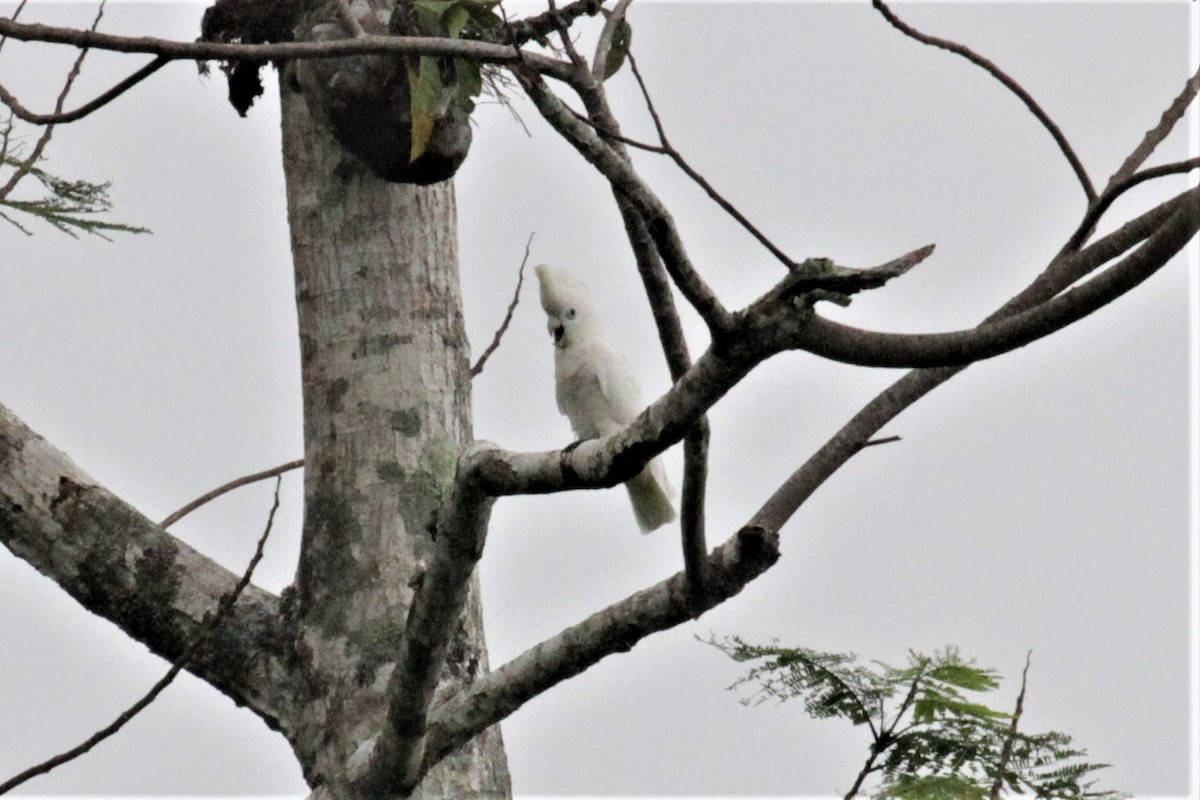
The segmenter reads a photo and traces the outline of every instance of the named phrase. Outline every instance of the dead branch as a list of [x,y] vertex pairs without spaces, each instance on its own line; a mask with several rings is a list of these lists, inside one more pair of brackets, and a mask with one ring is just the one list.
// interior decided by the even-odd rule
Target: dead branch
[[503,337],[513,317],[519,298],[523,282],[523,274],[530,252],[530,246],[535,233],[531,233],[527,241],[523,258],[518,271],[518,280],[513,297],[508,307],[504,318],[492,341],[476,362],[470,369],[471,377],[478,376],[482,371],[487,361],[499,346]]
[[187,665],[198,649],[231,612],[234,604],[249,583],[255,569],[263,556],[265,543],[272,529],[275,514],[279,506],[279,495],[281,478],[277,478],[273,502],[264,531],[258,540],[254,554],[239,580],[231,590],[221,597],[214,612],[206,620],[164,676],[143,696],[108,725],[77,746],[28,769],[0,784],[0,796],[33,778],[47,773],[59,766],[85,754],[98,744],[116,733],[157,698]]
[[160,527],[167,528],[198,508],[228,492],[245,485],[272,477],[278,476],[285,472],[302,467],[304,463],[304,459],[297,459],[263,471],[243,476],[228,482],[202,495],[174,512],[159,523]]
[[[508,23],[503,39],[497,35],[480,37],[486,41],[502,42],[510,45],[519,46],[531,41],[543,42],[550,34],[571,26],[577,18],[585,15],[592,16],[600,12],[602,0],[576,0],[560,8],[555,7],[552,0],[548,11],[533,16]],[[499,9],[504,13],[503,6]]]
[[1117,199],[1132,188],[1150,180],[1175,174],[1185,174],[1200,167],[1200,158],[1193,158],[1143,170],[1134,174],[1118,183],[1110,183],[1094,204],[1089,207],[1082,220],[1063,249],[1067,251],[1077,250],[1092,235],[1099,220]]
[[[27,4],[28,0],[20,0],[10,19],[14,21],[17,20]],[[2,50],[7,40],[7,36],[3,35],[0,35],[0,50]]]
[[[1016,702],[1010,725],[1010,733],[1003,744],[999,762],[1000,772],[1006,769],[1011,757],[1020,719],[1023,713],[1027,684],[1028,671],[1030,667],[1032,651],[1028,651],[1025,666],[1023,670],[1021,687]],[[990,789],[990,800],[1000,800],[1004,786],[1002,774],[998,774]]]
[[960,55],[989,73],[1020,99],[1026,107],[1052,136],[1080,182],[1089,204],[1096,200],[1096,191],[1084,167],[1060,128],[1023,87],[995,64],[961,44],[924,34],[900,20],[882,0],[872,0],[872,4],[894,28],[919,42]]

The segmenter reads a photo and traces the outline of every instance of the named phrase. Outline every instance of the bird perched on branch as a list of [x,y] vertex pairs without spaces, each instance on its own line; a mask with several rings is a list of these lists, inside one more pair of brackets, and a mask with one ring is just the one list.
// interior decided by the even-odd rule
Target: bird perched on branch
[[[586,286],[564,269],[540,264],[534,269],[540,283],[540,302],[548,317],[547,326],[555,345],[556,400],[559,410],[567,416],[576,435],[582,440],[605,437],[627,426],[641,410],[640,389],[627,359],[603,337],[598,317]],[[660,460],[656,457],[636,476],[625,483],[638,524],[643,533],[647,533],[676,518],[671,498],[673,493]]]

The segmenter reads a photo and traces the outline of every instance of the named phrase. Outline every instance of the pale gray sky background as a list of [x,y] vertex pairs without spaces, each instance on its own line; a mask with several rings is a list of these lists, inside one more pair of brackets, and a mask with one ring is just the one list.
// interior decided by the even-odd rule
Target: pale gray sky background
[[[866,734],[838,721],[809,721],[798,703],[745,708],[726,690],[741,668],[692,637],[734,633],[901,663],[909,647],[929,651],[950,643],[1006,676],[1002,705],[1014,699],[1026,650],[1033,650],[1025,724],[1069,732],[1097,760],[1112,763],[1105,785],[1142,795],[1196,795],[1195,470],[1195,253],[1180,259],[1127,297],[1055,337],[970,369],[885,428],[903,442],[865,451],[823,487],[784,529],[782,561],[735,600],[541,695],[503,724],[516,794],[842,794],[866,755]],[[224,82],[178,62],[98,114],[56,133],[48,167],[63,176],[112,181],[119,220],[152,228],[154,236],[74,241],[36,224],[34,238],[0,226],[0,400],[107,487],[155,519],[227,479],[302,456],[299,372],[274,83],[244,121],[226,103]],[[793,257],[828,255],[847,265],[870,266],[932,241],[938,253],[913,273],[830,314],[859,325],[903,332],[968,327],[1027,283],[1075,226],[1084,196],[1050,138],[1003,87],[966,61],[903,38],[865,4],[650,4],[633,5],[634,49],[675,146]],[[653,327],[606,184],[521,101],[516,104],[533,136],[495,105],[480,109],[472,152],[457,181],[466,323],[477,352],[489,342],[509,300],[526,238],[536,230],[532,258],[584,271],[652,397],[668,386]],[[966,43],[1006,68],[1055,116],[1100,185],[1159,116],[1195,67],[1197,2],[1104,4],[903,4],[897,10],[919,29]],[[681,568],[676,526],[641,538],[621,490],[500,501],[481,570],[491,663],[496,666],[568,624]],[[75,744],[109,721],[159,678],[167,666],[0,548],[0,777]],[[183,675],[146,713],[89,755],[23,787],[28,794],[305,794],[302,777],[282,737],[199,681]],[[785,476],[896,375],[787,354],[768,362],[714,409],[709,524],[714,543],[737,529]],[[552,352],[531,281],[503,346],[474,385],[476,435],[510,448],[549,449],[572,438],[553,401]],[[664,160],[642,154],[636,160],[673,209],[695,262],[732,306],[740,306],[777,280],[781,267]],[[269,484],[226,496],[178,525],[175,533],[232,569],[242,570],[266,517]],[[47,110],[72,54],[11,42],[0,57],[0,77],[32,108]],[[185,39],[197,36],[202,5],[111,4],[103,29]],[[292,581],[299,539],[301,485],[293,473],[257,583],[276,592]],[[142,60],[93,53],[75,96],[83,101]],[[613,79],[614,104],[630,136],[653,137],[629,74]],[[1117,221],[1184,187],[1179,178],[1139,188],[1110,215]],[[34,3],[27,18],[86,26],[91,6]],[[1188,157],[1187,126],[1167,141],[1154,163]],[[687,317],[694,353],[705,344],[700,323]],[[679,454],[667,459],[678,484]]]

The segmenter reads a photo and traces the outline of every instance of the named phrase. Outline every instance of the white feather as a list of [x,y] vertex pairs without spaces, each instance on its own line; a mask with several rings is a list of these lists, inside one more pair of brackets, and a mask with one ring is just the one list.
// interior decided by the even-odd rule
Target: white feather
[[[555,340],[556,398],[559,410],[568,418],[575,433],[581,439],[595,439],[614,433],[629,424],[642,409],[641,393],[632,369],[623,354],[603,338],[599,320],[585,285],[565,270],[540,264],[535,270],[540,286],[541,303],[548,316],[547,328]],[[626,483],[637,522],[643,532],[648,532],[675,519],[676,513],[671,500],[673,492],[659,458],[654,458],[640,474]]]

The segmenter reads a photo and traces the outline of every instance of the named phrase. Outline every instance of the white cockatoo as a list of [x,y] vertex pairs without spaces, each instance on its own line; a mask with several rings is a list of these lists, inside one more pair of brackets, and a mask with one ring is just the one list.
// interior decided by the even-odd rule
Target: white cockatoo
[[[559,410],[567,416],[576,435],[582,440],[599,438],[614,433],[629,424],[642,411],[640,390],[630,364],[622,354],[603,337],[598,318],[586,286],[564,269],[540,264],[534,269],[540,284],[540,302],[548,317],[547,326],[555,346],[556,399]],[[636,476],[625,483],[638,524],[643,533],[647,533],[675,519],[676,513],[671,500],[672,490],[659,459],[655,458]]]

